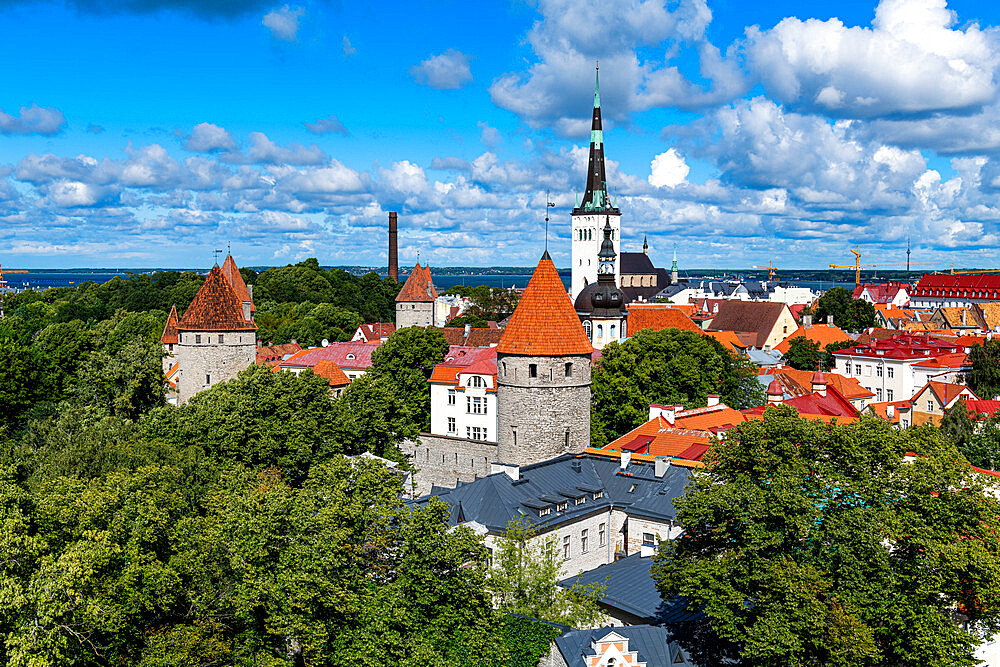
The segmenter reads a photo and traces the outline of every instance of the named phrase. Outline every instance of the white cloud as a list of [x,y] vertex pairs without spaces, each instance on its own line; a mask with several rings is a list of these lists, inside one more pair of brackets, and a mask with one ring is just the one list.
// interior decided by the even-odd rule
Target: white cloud
[[232,136],[225,128],[207,122],[203,122],[193,127],[191,134],[185,137],[184,149],[191,152],[211,152],[221,150],[232,150],[236,148],[236,143]]
[[479,121],[477,124],[481,131],[481,142],[485,145],[491,147],[496,145],[502,142],[502,136],[499,130],[488,123],[484,121]]
[[66,122],[61,111],[54,108],[45,108],[34,104],[29,107],[23,105],[16,116],[0,110],[0,134],[4,135],[23,134],[38,134],[46,136],[51,136],[59,133],[66,127]]
[[651,171],[647,181],[654,187],[674,187],[685,182],[690,169],[685,160],[675,149],[671,149],[654,157],[651,163]]
[[319,135],[331,133],[341,134],[347,136],[348,132],[342,122],[338,119],[336,115],[331,114],[330,116],[318,119],[311,123],[306,121],[304,124],[306,128],[310,133]]
[[356,53],[357,53],[357,49],[353,46],[347,35],[344,35],[342,40],[343,46],[343,51],[344,57],[348,57]]
[[359,193],[366,189],[365,184],[359,173],[334,160],[328,166],[303,170],[295,170],[282,177],[279,182],[279,186],[285,191],[304,194],[336,194]]
[[417,83],[437,89],[459,89],[473,80],[469,64],[470,56],[454,49],[449,49],[443,53],[433,56],[410,68],[410,73]]
[[325,162],[326,157],[320,149],[314,145],[309,147],[293,142],[288,147],[284,147],[271,140],[262,132],[251,132],[249,136],[250,146],[247,151],[247,157],[251,162],[277,164],[313,165]]
[[955,13],[947,8],[945,0],[881,0],[871,28],[847,27],[837,18],[827,20],[787,18],[765,32],[754,26],[748,29],[745,47],[749,65],[775,100],[800,108],[839,116],[864,118],[898,114],[927,114],[932,112],[974,109],[994,99],[997,89],[995,73],[1000,60],[996,30],[981,30],[975,23],[962,29],[951,29],[956,21]]
[[305,9],[298,6],[293,7],[287,4],[282,7],[270,11],[262,18],[262,24],[270,30],[272,35],[277,39],[291,42],[296,41],[301,19],[305,13]]

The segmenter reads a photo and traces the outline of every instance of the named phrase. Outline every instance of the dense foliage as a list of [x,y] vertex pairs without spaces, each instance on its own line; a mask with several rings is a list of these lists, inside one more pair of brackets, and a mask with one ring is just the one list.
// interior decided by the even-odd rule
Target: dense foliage
[[959,399],[956,403],[946,410],[940,424],[940,429],[951,441],[973,466],[994,470],[1000,461],[1000,412],[988,416],[976,415],[970,412],[964,399]]
[[838,351],[854,345],[855,341],[848,339],[828,344],[821,349],[819,342],[808,340],[804,335],[789,339],[789,347],[783,356],[783,360],[787,365],[799,370],[818,370],[829,371],[833,369],[836,361],[833,354]]
[[834,325],[849,332],[857,332],[869,327],[874,327],[877,323],[877,311],[871,303],[860,299],[854,299],[851,292],[841,287],[833,287],[825,292],[817,302],[815,319],[819,322],[825,323],[828,316],[833,316]]
[[[467,311],[462,315],[470,321],[480,321],[484,322],[491,320],[499,322],[512,314],[520,299],[520,295],[511,289],[489,287],[484,285],[476,286],[457,285],[448,290],[446,294],[456,294],[470,299],[471,303]],[[485,324],[473,324],[473,326],[485,326]]]
[[983,399],[991,399],[1000,394],[1000,339],[993,338],[981,344],[977,344],[972,347],[968,355],[971,368],[970,372],[966,374],[965,381],[976,394]]
[[705,406],[708,393],[720,394],[724,402],[735,408],[745,408],[763,404],[765,396],[751,363],[737,357],[712,338],[692,332],[675,329],[664,329],[659,331],[641,330],[623,343],[613,342],[603,349],[601,358],[592,372],[592,395],[591,442],[600,447],[646,421],[650,403],[683,404],[687,409]]
[[[686,531],[681,538],[660,548],[653,574],[664,596],[683,595],[692,608],[702,608],[719,638],[732,642],[745,662],[756,665],[879,665],[937,667],[977,664],[973,652],[984,635],[1000,629],[1000,539],[995,527],[1000,523],[1000,505],[993,493],[991,477],[974,472],[939,431],[928,427],[900,431],[873,417],[843,426],[799,419],[790,408],[769,409],[761,420],[743,424],[715,449],[711,467],[696,475],[685,496],[674,502]],[[967,627],[957,622],[956,612],[969,621]],[[907,452],[920,453],[907,461]]]

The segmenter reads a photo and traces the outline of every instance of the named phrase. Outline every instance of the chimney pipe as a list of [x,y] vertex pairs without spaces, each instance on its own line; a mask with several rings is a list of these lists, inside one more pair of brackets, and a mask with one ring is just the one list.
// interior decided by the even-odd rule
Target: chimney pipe
[[393,281],[398,283],[398,265],[397,242],[397,212],[389,212],[389,236],[388,259],[388,275]]
[[707,397],[707,406],[710,407],[719,405],[720,401],[720,394],[709,394]]

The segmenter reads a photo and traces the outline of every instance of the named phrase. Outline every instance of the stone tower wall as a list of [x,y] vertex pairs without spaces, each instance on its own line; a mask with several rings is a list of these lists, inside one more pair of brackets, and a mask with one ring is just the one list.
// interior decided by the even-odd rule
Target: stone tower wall
[[[531,357],[515,355],[498,355],[498,454],[501,463],[525,465],[549,459],[564,453],[581,451],[590,445],[591,361],[589,355]],[[565,376],[566,363],[572,364],[572,376]],[[536,377],[530,377],[530,367],[536,365]],[[568,446],[566,435],[569,431]]]
[[[178,404],[184,404],[195,394],[217,384],[234,378],[238,373],[254,364],[256,355],[256,335],[254,331],[191,332],[185,331],[180,333],[180,342],[174,347],[176,361],[179,365],[178,396]],[[223,335],[223,342],[219,343],[219,335]]]
[[434,319],[434,302],[396,302],[396,329],[412,326],[425,327],[435,326]]

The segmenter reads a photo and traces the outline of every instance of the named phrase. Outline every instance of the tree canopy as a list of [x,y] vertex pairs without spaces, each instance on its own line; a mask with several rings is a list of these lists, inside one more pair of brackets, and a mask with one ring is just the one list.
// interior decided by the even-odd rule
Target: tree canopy
[[876,326],[877,322],[877,312],[872,304],[860,299],[854,299],[849,291],[841,287],[833,287],[825,292],[818,300],[816,311],[816,319],[821,322],[826,322],[828,316],[832,315],[836,326],[847,331],[860,331],[865,328]]
[[965,376],[965,381],[976,394],[984,399],[990,399],[1000,394],[1000,339],[990,339],[981,344],[976,344],[971,348],[968,356],[971,369]]
[[[973,651],[984,635],[1000,628],[1000,537],[994,529],[1000,519],[1000,505],[989,487],[993,478],[974,472],[939,431],[929,427],[900,431],[872,417],[846,426],[802,420],[789,408],[768,408],[762,419],[740,425],[709,455],[710,467],[696,474],[684,497],[674,501],[686,533],[659,551],[653,574],[664,596],[684,595],[692,609],[703,609],[716,636],[735,645],[742,660],[755,665],[864,665],[935,666],[976,664]],[[968,620],[967,628],[955,621],[956,612]]]

